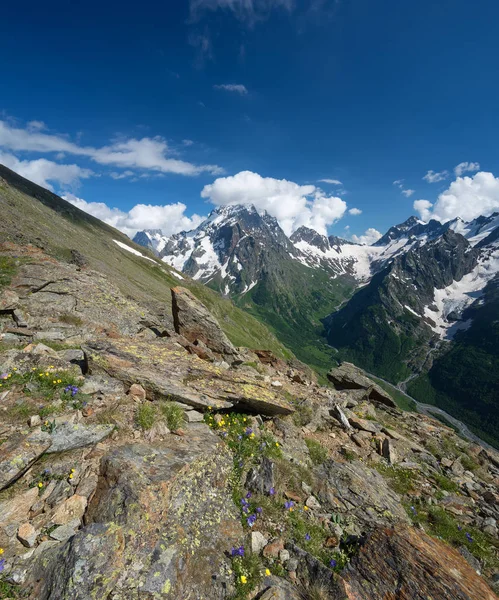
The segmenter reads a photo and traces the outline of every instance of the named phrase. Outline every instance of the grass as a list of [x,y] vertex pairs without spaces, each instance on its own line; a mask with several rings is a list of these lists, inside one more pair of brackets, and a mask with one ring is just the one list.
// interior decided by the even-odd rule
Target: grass
[[396,492],[401,495],[404,495],[411,491],[415,491],[418,485],[417,478],[414,471],[400,467],[380,462],[373,465],[379,473],[385,477],[389,486]]
[[454,493],[458,491],[460,487],[456,483],[446,476],[438,474],[434,474],[433,477],[436,483],[437,487],[441,490],[446,491],[450,493]]
[[184,413],[181,407],[173,402],[166,401],[160,403],[159,408],[168,428],[172,431],[178,430],[182,424],[184,420]]
[[138,406],[136,417],[137,423],[142,430],[147,430],[151,429],[154,424],[156,420],[156,411],[152,403],[147,402]]
[[299,427],[305,426],[310,423],[313,417],[313,411],[311,407],[306,405],[296,406],[296,411],[293,415],[293,421],[296,426]]
[[16,273],[18,269],[19,260],[9,257],[0,257],[0,289],[1,289],[10,285],[12,279]]
[[318,465],[323,463],[328,458],[328,454],[327,449],[323,447],[320,443],[315,440],[310,438],[306,438],[305,442],[309,451],[310,457],[314,465]]
[[310,469],[296,463],[292,463],[284,459],[279,460],[275,460],[275,484],[276,490],[282,494],[286,491],[289,491],[300,494],[302,493],[302,482],[303,482],[312,487],[314,483],[314,479]]
[[9,583],[0,578],[0,600],[14,599],[18,597],[17,590],[16,586]]

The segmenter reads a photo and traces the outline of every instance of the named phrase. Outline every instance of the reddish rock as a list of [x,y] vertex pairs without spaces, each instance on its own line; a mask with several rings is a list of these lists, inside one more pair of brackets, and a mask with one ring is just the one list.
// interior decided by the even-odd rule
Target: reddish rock
[[139,384],[134,383],[130,388],[129,391],[129,395],[130,395],[139,399],[143,401],[146,400],[146,392],[143,387]]
[[284,543],[282,539],[277,539],[268,544],[263,550],[264,557],[269,558],[278,558],[281,551],[284,550]]
[[451,600],[499,600],[485,582],[456,550],[419,530],[409,527],[400,526],[395,529],[379,529],[372,533],[348,566],[341,574],[340,585],[344,590],[337,596],[345,600],[414,600],[418,599]]

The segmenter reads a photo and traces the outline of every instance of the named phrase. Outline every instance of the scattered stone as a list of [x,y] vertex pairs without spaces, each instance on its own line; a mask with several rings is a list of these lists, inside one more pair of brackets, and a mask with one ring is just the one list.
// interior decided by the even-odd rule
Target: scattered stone
[[248,473],[245,484],[246,489],[252,492],[268,495],[271,489],[275,487],[274,464],[270,459],[264,456],[261,460],[261,463],[257,466],[251,468]]
[[146,392],[143,387],[139,384],[134,383],[130,388],[128,394],[129,392],[129,395],[137,398],[141,400],[141,401],[145,401],[146,399]]
[[263,550],[263,555],[267,558],[278,558],[281,551],[284,550],[284,543],[282,539],[277,539],[268,544],[267,544]]
[[195,410],[191,410],[187,412],[184,412],[184,420],[190,423],[203,422],[204,418],[203,414]]
[[70,521],[68,524],[57,527],[50,533],[50,537],[55,540],[62,542],[67,540],[75,535],[79,522],[76,522],[76,526],[74,521]]
[[41,425],[42,421],[41,422],[41,417],[38,415],[33,415],[29,418],[28,423],[28,424],[31,428],[36,427]]
[[282,563],[283,563],[287,562],[290,558],[290,554],[288,550],[284,549],[279,552],[279,558]]
[[17,533],[17,537],[22,544],[28,548],[32,548],[36,543],[37,533],[33,526],[27,522],[22,524],[19,528]]
[[320,510],[321,506],[317,499],[312,495],[307,498],[305,505],[309,508],[313,510]]
[[453,462],[453,461],[445,457],[444,456],[441,460],[442,467],[449,468],[452,466]]
[[298,567],[298,560],[294,558],[290,558],[286,565],[287,572],[288,571],[289,572],[296,571]]
[[64,525],[76,519],[81,520],[85,512],[87,504],[87,498],[76,494],[67,499],[62,504],[58,506],[56,510],[50,519],[53,524],[60,525]]
[[15,535],[19,525],[27,521],[30,509],[38,499],[38,488],[31,488],[25,492],[17,495],[10,499],[0,502],[0,529],[14,529],[10,534],[10,536]]
[[277,380],[273,380],[271,384],[273,387],[280,388],[282,387],[282,383],[279,381]]
[[349,418],[350,424],[357,429],[371,433],[375,434],[380,431],[380,427],[378,423],[360,418],[355,416]]
[[331,412],[330,410],[332,416],[337,419],[344,429],[348,431],[352,429],[352,427],[348,419],[345,415],[341,408],[337,405],[336,404],[331,408]]
[[387,438],[385,438],[382,443],[382,453],[383,457],[387,459],[390,464],[396,464],[398,461],[398,456],[393,443]]
[[366,376],[364,372],[353,364],[344,361],[340,366],[332,369],[328,372],[327,377],[335,386],[337,390],[354,389],[363,389],[367,390],[369,399],[393,408],[397,408],[397,405],[388,393]]
[[251,531],[251,552],[255,554],[259,554],[265,547],[268,543],[268,539],[259,531]]

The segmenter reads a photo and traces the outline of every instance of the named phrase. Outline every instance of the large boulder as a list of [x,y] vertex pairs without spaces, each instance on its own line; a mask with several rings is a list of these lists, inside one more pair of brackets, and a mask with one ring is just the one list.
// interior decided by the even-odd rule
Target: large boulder
[[340,584],[343,589],[337,599],[352,600],[418,599],[453,600],[497,600],[497,596],[492,592],[485,582],[456,550],[436,539],[412,527],[399,526],[394,529],[379,529],[369,535],[366,542],[341,575]]
[[359,462],[343,463],[328,460],[320,467],[318,497],[323,506],[328,506],[332,512],[347,516],[354,517],[361,528],[375,524],[391,524],[395,522],[409,522],[407,514],[401,503],[401,499],[386,483],[383,477],[376,471]]
[[135,383],[140,384],[146,392],[147,398],[153,400],[175,400],[201,410],[211,407],[221,409],[237,406],[244,410],[266,415],[291,414],[294,410],[281,393],[270,385],[257,379],[248,377],[234,370],[224,370],[212,363],[200,359],[196,356],[188,354],[172,340],[160,339],[148,341],[144,340],[120,338],[112,341],[96,341],[84,346],[91,375],[110,376],[125,383],[128,388]]
[[339,367],[332,368],[327,375],[328,379],[333,383],[336,389],[341,390],[353,390],[357,389],[366,390],[369,399],[373,401],[378,402],[392,408],[397,408],[396,404],[390,395],[372,380],[366,376],[364,372],[353,364],[344,361]]
[[175,331],[193,343],[199,341],[206,345],[209,349],[216,353],[224,355],[236,355],[237,351],[220,327],[219,323],[201,302],[187,289],[180,286],[171,289],[172,299],[172,311]]
[[199,598],[222,600],[234,593],[229,555],[231,547],[242,542],[242,529],[237,509],[231,497],[230,477],[232,472],[232,455],[205,424],[189,425],[186,438],[171,437],[167,443],[155,448],[141,444],[127,445],[115,448],[103,457],[97,490],[84,518],[87,525],[61,547],[47,550],[30,575],[31,597],[43,600],[106,598]]

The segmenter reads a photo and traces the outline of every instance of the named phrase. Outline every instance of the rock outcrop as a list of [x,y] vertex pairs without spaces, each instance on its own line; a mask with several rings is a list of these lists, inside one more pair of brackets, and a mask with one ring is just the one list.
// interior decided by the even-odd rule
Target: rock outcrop
[[387,406],[395,408],[396,404],[388,393],[385,391],[371,379],[366,376],[363,371],[351,363],[343,362],[341,365],[330,370],[327,375],[328,379],[333,383],[338,390],[366,390],[366,395],[370,400],[384,404]]

